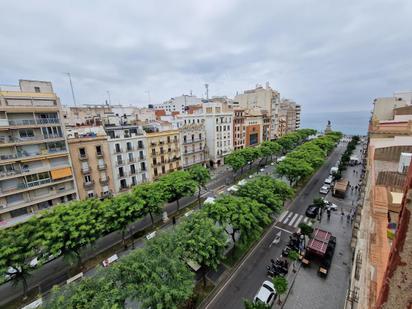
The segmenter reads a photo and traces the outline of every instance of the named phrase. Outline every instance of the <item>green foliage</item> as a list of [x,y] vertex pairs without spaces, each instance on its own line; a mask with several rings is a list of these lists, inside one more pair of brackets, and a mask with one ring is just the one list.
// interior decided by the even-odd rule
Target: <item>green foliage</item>
[[299,258],[299,253],[297,251],[293,250],[291,250],[290,252],[289,250],[288,257],[289,259],[293,261],[297,261]]
[[272,307],[261,302],[254,302],[251,300],[244,299],[244,308],[247,309],[269,309]]
[[134,204],[137,203],[141,204],[141,216],[145,216],[149,214],[153,225],[154,222],[153,215],[161,213],[163,209],[163,205],[166,199],[166,197],[162,189],[161,185],[157,182],[149,183],[140,184],[134,187],[131,195],[131,199]]
[[228,165],[236,172],[242,168],[247,164],[247,162],[243,156],[237,151],[233,151],[233,152],[226,156],[224,159],[225,164]]
[[197,164],[193,166],[188,170],[191,177],[197,184],[198,190],[198,201],[200,207],[201,203],[200,199],[201,195],[201,190],[202,188],[206,188],[206,186],[208,182],[211,178],[209,170],[203,166],[198,164]]
[[294,185],[300,179],[312,174],[314,170],[309,163],[301,159],[291,158],[287,156],[283,161],[278,164],[277,168],[277,172],[281,175],[287,177],[291,185]]
[[280,212],[283,206],[284,200],[293,196],[293,191],[288,185],[281,181],[272,178],[268,176],[261,176],[248,181],[245,185],[242,185],[236,193],[237,196],[245,197],[256,200],[260,203],[265,205],[270,208],[272,212],[276,213]]
[[168,201],[171,202],[176,201],[178,210],[180,208],[179,201],[182,197],[193,195],[197,188],[197,184],[192,178],[191,174],[187,171],[179,170],[166,175],[160,178],[159,183]]
[[313,232],[313,228],[309,225],[305,223],[301,222],[298,226],[300,229],[302,234],[305,235],[310,236]]
[[273,279],[273,283],[275,287],[276,291],[278,295],[282,295],[286,293],[288,289],[288,284],[287,279],[282,276],[275,276]]
[[67,308],[96,308],[111,309],[124,308],[125,294],[120,288],[118,282],[101,270],[97,275],[93,276],[93,278],[87,276],[78,282],[74,282],[61,288],[55,287],[52,291],[51,295],[44,304],[44,308],[54,309]]
[[322,208],[324,208],[324,207],[326,204],[323,198],[321,197],[317,197],[313,199],[313,204],[318,206]]

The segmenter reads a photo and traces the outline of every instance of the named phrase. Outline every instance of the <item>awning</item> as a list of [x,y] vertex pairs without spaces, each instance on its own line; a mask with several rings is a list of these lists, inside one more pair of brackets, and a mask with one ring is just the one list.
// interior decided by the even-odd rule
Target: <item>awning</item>
[[66,167],[64,168],[56,169],[51,171],[51,176],[53,180],[58,179],[59,179],[73,175],[70,167]]

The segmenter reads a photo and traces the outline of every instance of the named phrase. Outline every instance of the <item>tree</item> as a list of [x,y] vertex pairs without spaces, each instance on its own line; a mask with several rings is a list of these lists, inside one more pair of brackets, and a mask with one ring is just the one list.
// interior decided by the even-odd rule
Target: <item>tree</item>
[[142,216],[149,214],[151,219],[152,225],[154,224],[154,220],[153,215],[161,214],[166,197],[162,189],[161,185],[157,182],[148,183],[140,184],[134,187],[131,195],[133,200],[141,201],[142,205],[141,210]]
[[[41,220],[39,220],[39,230],[42,234],[43,246],[48,248],[50,254],[55,255],[62,254],[71,261],[74,256],[77,261],[77,266],[81,266],[81,260],[80,249],[85,246],[92,243],[100,237],[105,230],[103,216],[103,212],[98,210],[102,203],[95,199],[90,199],[85,201],[76,201],[66,204],[61,205],[53,209],[49,212],[43,215]],[[94,207],[98,211],[91,211]]]
[[47,300],[45,304],[46,308],[54,309],[67,308],[88,308],[119,309],[124,307],[125,297],[125,293],[120,289],[118,281],[113,280],[112,276],[107,276],[108,271],[100,269],[97,275],[90,277],[86,277],[78,282],[73,282],[60,288],[57,287],[53,288],[51,295]]
[[326,204],[324,199],[322,197],[318,197],[313,199],[313,204],[320,207],[320,208],[324,208]]
[[307,176],[313,173],[314,169],[310,165],[310,164],[305,161],[298,159],[286,157],[283,161],[279,163],[277,167],[277,171],[281,176],[285,176],[289,181],[291,185],[295,185],[298,180]]
[[279,213],[281,210],[283,205],[281,196],[274,191],[275,181],[272,177],[264,176],[262,177],[258,177],[248,181],[245,185],[241,186],[235,194],[238,196],[250,198],[255,200],[267,206],[274,213]]
[[181,249],[176,244],[176,236],[172,233],[170,234],[160,234],[153,239],[147,242],[145,248],[135,250],[127,256],[126,264],[123,268],[123,274],[118,276],[124,280],[123,284],[126,288],[127,293],[130,298],[140,302],[143,308],[177,308],[192,295],[194,284],[194,275],[189,269],[185,261],[183,261]]
[[273,283],[276,291],[279,297],[278,299],[278,303],[280,306],[281,302],[281,295],[285,294],[287,292],[288,288],[288,284],[287,279],[281,276],[275,276],[273,279]]
[[244,299],[244,308],[247,309],[269,309],[272,307],[261,302],[254,302],[251,300]]
[[222,228],[217,226],[213,220],[209,218],[202,212],[198,212],[185,220],[178,228],[177,233],[178,245],[182,248],[183,256],[186,261],[193,260],[201,266],[203,281],[203,285],[206,286],[206,268],[212,268],[216,270],[221,261],[224,256],[224,251],[227,239]]
[[30,265],[30,260],[36,257],[36,249],[38,242],[31,237],[37,233],[37,227],[36,218],[33,218],[23,225],[9,228],[0,231],[0,272],[2,280],[6,276],[12,280],[12,283],[15,287],[21,283],[23,288],[23,297],[26,298],[28,285],[27,284],[27,280],[30,275],[30,273],[33,269]]
[[107,226],[111,226],[111,230],[120,230],[121,232],[122,242],[125,249],[127,248],[125,237],[125,233],[130,223],[131,223],[141,216],[144,203],[144,200],[136,196],[132,197],[131,193],[126,193],[118,195],[114,198],[103,201],[104,205],[106,206],[104,215]]
[[298,226],[300,229],[302,234],[306,236],[310,236],[313,232],[313,228],[309,225],[305,223],[301,222]]
[[209,170],[201,165],[197,164],[188,169],[192,179],[197,183],[198,191],[198,199],[199,207],[201,207],[201,203],[200,199],[201,195],[201,190],[202,188],[206,188],[206,186],[208,182],[211,178]]
[[166,175],[160,178],[159,182],[161,185],[162,190],[164,190],[165,195],[167,198],[168,202],[176,201],[177,209],[178,211],[180,208],[179,200],[183,197],[193,195],[196,189],[197,184],[192,178],[189,172],[183,170],[179,170]]
[[296,266],[295,264],[298,259],[299,261],[299,256],[300,256],[298,252],[294,250],[290,250],[288,254],[288,258],[292,261],[292,264],[293,272],[296,272]]
[[234,172],[235,173],[243,168],[247,163],[247,162],[243,156],[237,151],[234,151],[225,157],[224,160],[225,164],[230,166]]
[[272,151],[268,144],[266,144],[271,142],[265,142],[259,145],[259,149],[261,157],[260,161],[259,162],[259,167],[264,159],[267,161],[267,159],[270,155],[271,157]]
[[262,218],[257,217],[255,211],[251,208],[257,205],[250,206],[251,201],[248,199],[232,196],[223,196],[217,200],[212,204],[207,204],[204,208],[208,216],[224,227],[226,232],[231,238],[234,245],[234,250],[236,247],[236,236],[239,235],[239,239],[243,240],[252,238],[258,236],[262,229],[261,225],[263,221],[267,221]]
[[282,201],[284,206],[285,201],[293,197],[295,193],[293,189],[287,184],[283,181],[278,179],[272,179],[274,193],[278,195]]

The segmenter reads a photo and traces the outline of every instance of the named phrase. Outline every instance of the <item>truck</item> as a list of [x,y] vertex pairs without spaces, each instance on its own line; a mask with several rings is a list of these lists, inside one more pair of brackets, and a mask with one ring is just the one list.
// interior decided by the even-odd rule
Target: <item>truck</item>
[[332,176],[338,172],[338,167],[335,167],[335,166],[331,168],[330,171],[330,175]]
[[341,180],[335,182],[333,189],[332,194],[334,197],[342,198],[345,198],[345,196],[349,186],[349,181],[345,179],[341,179]]
[[301,262],[303,266],[308,266],[313,263],[319,264],[318,273],[321,277],[326,277],[329,272],[335,250],[336,244],[336,238],[328,231],[317,228],[313,231],[313,235],[308,244],[303,255],[301,257]]

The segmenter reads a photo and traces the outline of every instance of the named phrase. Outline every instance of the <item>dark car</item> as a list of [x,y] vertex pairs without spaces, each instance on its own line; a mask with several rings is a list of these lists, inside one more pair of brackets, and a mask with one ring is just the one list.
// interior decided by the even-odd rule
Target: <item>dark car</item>
[[306,216],[312,218],[316,218],[317,214],[318,215],[320,207],[315,205],[309,205],[305,213]]

